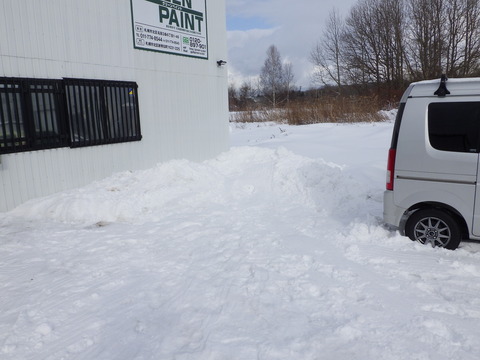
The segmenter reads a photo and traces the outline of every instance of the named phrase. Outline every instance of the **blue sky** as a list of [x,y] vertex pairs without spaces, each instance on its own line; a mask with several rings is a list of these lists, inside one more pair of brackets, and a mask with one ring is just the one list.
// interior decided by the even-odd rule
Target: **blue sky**
[[324,25],[329,14],[335,7],[342,15],[346,15],[351,7],[358,0],[226,0],[229,57],[228,61],[229,75],[229,82],[239,85],[246,80],[255,81],[265,59],[265,54],[268,47],[273,44],[277,46],[284,61],[292,62],[296,85],[305,88],[311,87],[310,74],[313,68],[308,60],[311,50],[322,34]]

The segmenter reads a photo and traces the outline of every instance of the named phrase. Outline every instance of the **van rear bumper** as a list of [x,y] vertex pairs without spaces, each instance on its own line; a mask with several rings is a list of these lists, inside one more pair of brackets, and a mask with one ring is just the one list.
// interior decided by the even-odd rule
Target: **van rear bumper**
[[385,190],[384,194],[383,211],[383,219],[386,224],[396,227],[400,227],[402,218],[406,210],[406,209],[400,207],[395,205],[394,200],[394,191]]

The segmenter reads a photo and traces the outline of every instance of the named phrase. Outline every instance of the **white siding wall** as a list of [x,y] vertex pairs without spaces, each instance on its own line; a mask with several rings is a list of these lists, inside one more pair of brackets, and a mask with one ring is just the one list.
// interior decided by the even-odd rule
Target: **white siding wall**
[[185,158],[197,161],[213,157],[228,148],[227,72],[225,67],[219,68],[216,61],[227,57],[224,0],[207,0],[209,60],[205,60],[133,49],[133,41],[130,0],[125,0],[0,0],[0,76],[62,79],[66,77],[137,81],[139,88],[140,117],[143,140],[137,142],[72,149],[68,148],[0,155],[0,211],[8,210],[29,199],[80,186],[118,171],[146,168],[156,163],[174,158]]

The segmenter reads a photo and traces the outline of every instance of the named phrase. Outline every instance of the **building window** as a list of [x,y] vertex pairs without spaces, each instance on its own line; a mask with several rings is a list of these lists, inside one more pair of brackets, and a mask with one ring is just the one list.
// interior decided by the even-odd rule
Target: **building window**
[[68,114],[70,121],[70,134],[72,142],[72,147],[85,146],[141,140],[136,83],[128,82],[119,82],[76,79],[65,79],[65,84]]
[[25,107],[23,103],[22,91],[20,82],[6,79],[0,83],[0,152],[2,153],[11,152],[25,148],[27,139],[24,118],[25,118],[24,111]]
[[60,81],[53,80],[53,81],[44,80],[42,81],[32,81],[25,84],[27,101],[27,110],[29,120],[28,123],[30,127],[28,133],[30,142],[29,146],[33,149],[43,149],[68,146],[68,140],[67,127],[61,116],[62,110],[62,90]]
[[439,150],[455,152],[479,152],[480,122],[480,102],[446,102],[444,103],[430,103],[428,110],[428,119],[429,139],[432,147]]
[[73,147],[89,146],[141,140],[137,84],[133,82],[75,79],[54,80],[44,79],[0,78],[0,154],[55,148],[68,146]]
[[60,118],[61,96],[59,88],[60,84],[57,80],[30,80],[10,78],[2,78],[0,82],[0,153],[7,153],[67,146],[68,140],[65,127]]

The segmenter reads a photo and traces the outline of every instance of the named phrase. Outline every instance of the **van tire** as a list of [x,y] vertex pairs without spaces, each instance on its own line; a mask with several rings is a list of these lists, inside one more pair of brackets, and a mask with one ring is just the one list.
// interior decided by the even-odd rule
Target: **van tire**
[[437,209],[423,209],[417,211],[410,216],[405,226],[405,232],[408,237],[423,244],[430,244],[434,247],[439,246],[451,250],[455,250],[460,244],[462,237],[461,229],[458,222],[454,216],[449,213],[449,212]]

